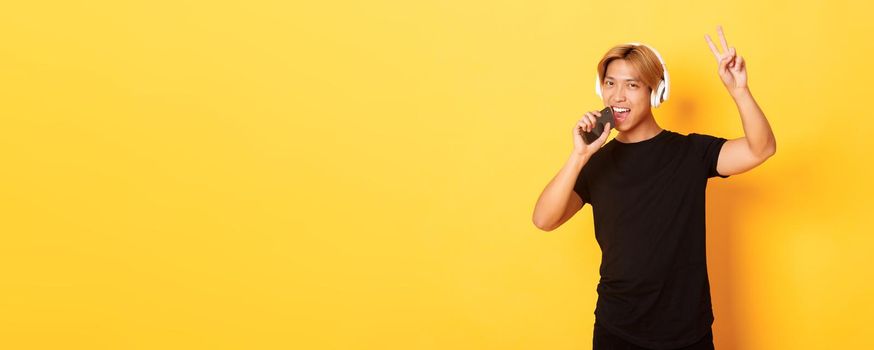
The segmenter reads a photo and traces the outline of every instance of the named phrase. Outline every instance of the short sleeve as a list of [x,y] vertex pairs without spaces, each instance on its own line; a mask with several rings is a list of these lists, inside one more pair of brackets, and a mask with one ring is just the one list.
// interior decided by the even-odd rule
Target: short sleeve
[[585,167],[582,168],[584,169],[580,171],[573,189],[579,196],[583,200],[583,204],[587,203],[591,203],[589,193],[588,184],[586,180],[586,174]]
[[708,179],[709,178],[718,176],[722,178],[726,178],[730,175],[722,175],[717,172],[717,165],[720,152],[723,145],[727,140],[727,139],[710,135],[691,133],[689,136],[696,155],[701,159],[706,170]]

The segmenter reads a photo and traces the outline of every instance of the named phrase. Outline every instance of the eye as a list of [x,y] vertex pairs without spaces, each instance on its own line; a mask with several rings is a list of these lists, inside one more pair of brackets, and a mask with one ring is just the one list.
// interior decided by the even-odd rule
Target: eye
[[629,85],[632,86],[630,87],[637,88],[638,86],[638,85],[633,83]]
[[613,82],[611,81],[607,81],[605,84],[609,86],[612,86]]

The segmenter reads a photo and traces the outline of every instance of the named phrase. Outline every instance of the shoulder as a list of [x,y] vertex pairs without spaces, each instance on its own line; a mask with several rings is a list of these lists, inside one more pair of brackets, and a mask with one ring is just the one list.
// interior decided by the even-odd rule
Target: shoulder
[[707,134],[699,133],[690,133],[684,137],[689,141],[689,142],[692,147],[696,149],[706,151],[710,150],[711,151],[714,149],[718,151],[725,142],[728,141],[726,138],[721,137]]
[[684,136],[692,142],[701,143],[718,142],[722,141],[723,142],[727,140],[727,139],[720,137],[712,135],[700,133],[690,133]]

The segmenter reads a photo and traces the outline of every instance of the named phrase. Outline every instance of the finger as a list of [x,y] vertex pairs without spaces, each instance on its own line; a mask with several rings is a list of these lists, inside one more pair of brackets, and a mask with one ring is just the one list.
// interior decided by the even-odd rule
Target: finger
[[719,70],[720,72],[727,71],[729,63],[731,63],[731,56],[725,55],[720,61],[719,66]]
[[580,131],[585,131],[585,124],[581,122],[578,122],[576,126],[575,131],[576,134],[580,134]]
[[736,60],[735,62],[736,57],[731,49],[729,49],[729,51],[726,57],[728,61],[727,65],[726,65],[729,69],[735,66]]
[[737,56],[737,58],[733,68],[734,71],[740,71],[743,69],[744,65],[744,61],[742,56]]
[[589,127],[589,123],[590,123],[587,117],[584,117],[580,122],[582,126],[584,131],[588,131]]
[[728,47],[727,41],[725,37],[723,29],[721,25],[720,24],[717,28],[718,33],[720,38],[723,49],[725,49],[727,50],[729,46]]
[[720,60],[721,56],[718,50],[713,42],[709,36],[710,35],[705,35],[705,38],[711,50],[715,56],[718,62]]

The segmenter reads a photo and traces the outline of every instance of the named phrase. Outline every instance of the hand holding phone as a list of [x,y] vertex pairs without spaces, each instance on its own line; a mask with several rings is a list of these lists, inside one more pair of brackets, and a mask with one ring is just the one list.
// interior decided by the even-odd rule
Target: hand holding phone
[[612,111],[612,108],[608,106],[600,111],[600,117],[597,117],[595,124],[591,132],[587,132],[581,129],[580,133],[583,139],[586,144],[590,144],[599,138],[602,134],[605,128],[605,124],[609,122],[612,128],[615,124],[615,122]]

